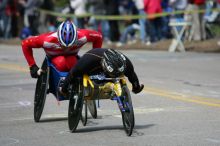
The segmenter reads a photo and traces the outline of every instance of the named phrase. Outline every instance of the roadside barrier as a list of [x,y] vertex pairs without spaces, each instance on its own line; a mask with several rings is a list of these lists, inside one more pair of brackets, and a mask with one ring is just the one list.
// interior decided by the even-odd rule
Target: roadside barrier
[[[42,9],[38,9],[40,12],[45,14],[55,16],[68,18],[69,17],[83,18],[86,17],[92,17],[98,20],[130,20],[134,19],[147,18],[147,19],[160,17],[176,15],[177,14],[186,14],[201,13],[205,13],[206,10],[202,9],[200,10],[182,11],[165,12],[161,13],[145,15],[94,15],[89,13],[82,15],[67,14],[63,14],[59,12],[50,11]],[[220,9],[212,9],[212,11],[215,11],[220,12]]]

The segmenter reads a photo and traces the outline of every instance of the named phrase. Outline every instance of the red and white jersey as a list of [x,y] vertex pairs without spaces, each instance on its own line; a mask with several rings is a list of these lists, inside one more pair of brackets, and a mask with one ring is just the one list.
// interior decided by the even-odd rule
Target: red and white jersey
[[73,47],[62,49],[60,44],[58,40],[57,32],[51,32],[42,34],[38,36],[33,36],[26,39],[22,41],[22,49],[25,57],[30,67],[31,66],[35,64],[36,64],[33,55],[33,48],[43,48],[46,54],[51,57],[56,56],[75,55],[77,55],[79,50],[82,46],[88,42],[92,42],[93,44],[93,48],[101,48],[102,46],[102,34],[96,31],[85,29],[78,29],[77,32],[78,34],[77,39],[73,46]]

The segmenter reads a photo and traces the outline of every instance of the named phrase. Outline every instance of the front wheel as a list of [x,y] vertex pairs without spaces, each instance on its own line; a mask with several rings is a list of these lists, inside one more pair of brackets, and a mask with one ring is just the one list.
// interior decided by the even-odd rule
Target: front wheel
[[85,125],[86,127],[87,121],[87,112],[88,114],[87,110],[88,112],[87,107],[87,100],[85,100],[84,99],[83,104],[81,115],[81,121],[84,127]]
[[130,92],[127,86],[125,86],[121,89],[123,89],[123,94],[121,98],[122,102],[122,105],[124,110],[121,110],[122,118],[123,125],[126,133],[129,137],[132,133],[135,123],[134,113],[133,108],[132,102],[130,94]]
[[87,105],[89,109],[91,115],[95,120],[97,117],[97,108],[95,100],[87,100]]
[[72,85],[75,86],[71,92],[69,100],[69,104],[68,117],[68,122],[69,128],[71,132],[75,132],[76,129],[78,125],[81,115],[83,103],[83,90],[81,82],[78,82],[78,85]]

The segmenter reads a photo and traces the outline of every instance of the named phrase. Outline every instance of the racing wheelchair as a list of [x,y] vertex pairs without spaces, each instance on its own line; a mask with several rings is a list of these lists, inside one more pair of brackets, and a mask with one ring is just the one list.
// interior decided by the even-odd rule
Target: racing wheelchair
[[[41,66],[42,72],[38,79],[37,80],[35,92],[34,103],[34,118],[35,122],[39,122],[43,111],[47,94],[51,93],[55,96],[58,101],[69,100],[69,98],[68,97],[60,96],[62,95],[58,94],[58,90],[64,79],[67,76],[68,72],[62,72],[58,71],[54,65],[51,62],[50,58],[47,56],[46,56]],[[97,109],[95,101],[87,101],[83,103],[83,108],[86,109],[85,113],[87,118],[87,108],[87,106],[93,118],[96,118],[97,116]],[[83,118],[83,116],[80,116],[82,121],[83,125],[85,125],[87,119]]]
[[69,86],[68,92],[68,96],[65,97],[58,94],[58,89],[66,76],[67,76],[68,72],[62,72],[58,71],[47,56],[46,57],[41,68],[43,71],[37,81],[35,93],[34,104],[34,118],[35,122],[39,122],[43,111],[47,93],[48,94],[51,93],[55,96],[58,101],[69,100],[68,118],[68,122],[69,128],[71,132],[75,132],[77,128],[80,119],[85,127],[87,120],[87,106],[93,118],[97,118],[97,109],[95,100],[103,99],[107,99],[116,100],[122,115],[122,120],[125,131],[129,137],[132,133],[135,122],[133,109],[132,102],[129,89],[128,88],[124,77],[114,78],[107,78],[103,75],[95,75],[87,76],[89,75],[84,75],[80,77]]
[[[94,75],[87,76],[86,74],[81,77],[77,78],[70,87],[69,100],[68,120],[69,128],[71,132],[75,132],[77,128],[80,118],[81,116],[81,119],[86,119],[84,120],[85,122],[87,118],[86,109],[84,109],[83,104],[84,102],[93,101],[101,99],[109,99],[117,101],[122,117],[123,126],[126,133],[129,137],[131,135],[135,124],[134,114],[133,109],[132,102],[129,89],[128,88],[126,82],[125,77],[111,78],[107,78],[104,74]],[[85,126],[86,125],[86,121],[84,125]],[[89,102],[92,103],[94,102]]]

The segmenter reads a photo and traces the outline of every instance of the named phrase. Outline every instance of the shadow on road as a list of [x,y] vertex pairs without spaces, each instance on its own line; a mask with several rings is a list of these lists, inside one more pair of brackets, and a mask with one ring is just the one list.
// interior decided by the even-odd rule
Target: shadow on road
[[53,118],[44,118],[39,121],[40,123],[53,122],[65,121],[69,118],[65,117],[57,117]]
[[[124,132],[124,128],[123,125],[113,125],[109,126],[95,127],[86,127],[82,129],[81,128],[77,129],[76,133],[83,133],[92,132],[106,130],[123,130]],[[138,129],[145,129],[149,128],[153,126],[155,126],[155,124],[150,124],[146,125],[136,125],[134,128],[134,130],[132,136],[141,136],[145,134],[143,132],[139,132]]]

